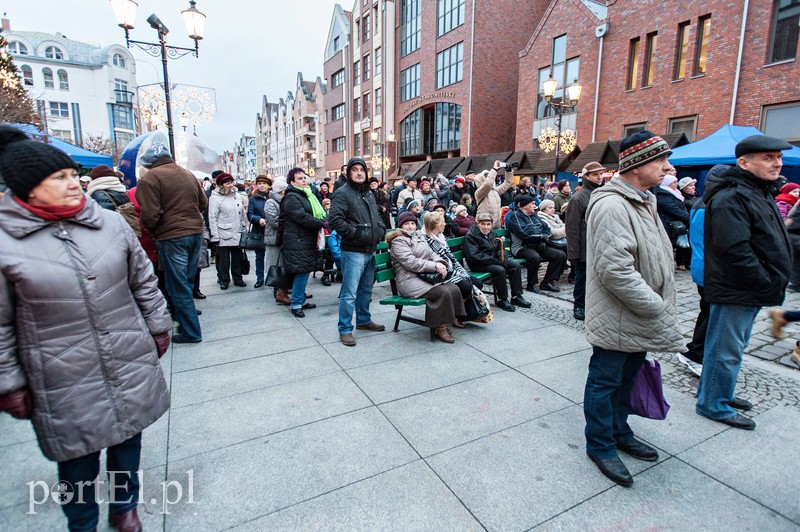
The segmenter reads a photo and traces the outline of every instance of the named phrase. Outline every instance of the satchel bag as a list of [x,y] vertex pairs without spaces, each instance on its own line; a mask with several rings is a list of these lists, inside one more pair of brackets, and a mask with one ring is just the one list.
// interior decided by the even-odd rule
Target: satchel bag
[[671,234],[678,236],[688,234],[689,231],[685,224],[681,221],[669,221],[668,224]]
[[204,269],[209,267],[210,263],[209,253],[208,246],[208,242],[205,238],[201,238],[201,243],[200,252],[198,256],[198,262],[197,267],[200,269]]
[[663,395],[661,367],[656,359],[646,359],[636,376],[630,399],[630,413],[636,415],[650,419],[661,420],[665,419],[670,407]]
[[480,321],[491,315],[491,311],[488,302],[480,291],[473,287],[473,296],[465,301],[466,321]]
[[138,216],[136,215],[135,208],[132,202],[128,202],[123,204],[117,204],[109,193],[105,190],[101,190],[112,204],[115,211],[122,216],[134,232],[137,238],[141,238],[142,234],[141,227]]
[[270,287],[282,289],[291,289],[294,281],[294,275],[288,272],[285,265],[278,265],[281,263],[279,254],[276,264],[269,266],[266,278],[265,284]]
[[244,232],[240,234],[239,248],[249,250],[265,250],[264,235],[265,234],[250,230],[250,232]]
[[450,270],[444,278],[437,272],[429,272],[417,273],[418,277],[426,282],[434,285],[441,283],[450,278],[452,274],[452,270]]
[[240,271],[242,275],[249,275],[251,270],[251,264],[248,257],[245,249],[241,249],[240,267]]

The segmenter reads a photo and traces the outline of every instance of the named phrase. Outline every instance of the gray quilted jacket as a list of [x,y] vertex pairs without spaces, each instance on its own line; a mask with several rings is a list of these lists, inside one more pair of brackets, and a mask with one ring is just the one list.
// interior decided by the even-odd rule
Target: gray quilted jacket
[[28,386],[32,393],[34,405],[32,422],[43,454],[54,462],[74,459],[125,441],[156,421],[169,407],[169,394],[151,335],[170,331],[172,323],[150,261],[127,223],[119,214],[101,208],[89,198],[84,209],[72,220],[56,222],[44,221],[17,204],[9,194],[0,199],[0,376],[0,395]]
[[635,190],[616,177],[607,184],[592,193],[587,212],[587,255],[586,336],[591,345],[617,351],[628,352],[650,351],[675,352],[684,350],[684,342],[678,325],[674,296],[674,265],[671,243],[658,217],[654,194],[647,192],[649,201],[645,201]]

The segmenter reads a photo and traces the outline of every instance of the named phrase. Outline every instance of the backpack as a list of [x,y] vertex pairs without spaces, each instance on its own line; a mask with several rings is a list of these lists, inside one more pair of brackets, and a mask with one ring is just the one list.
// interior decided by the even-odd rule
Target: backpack
[[134,206],[130,201],[120,205],[116,203],[111,195],[106,191],[102,190],[114,207],[115,212],[121,215],[129,225],[139,239],[142,235],[141,227],[138,216],[136,214]]

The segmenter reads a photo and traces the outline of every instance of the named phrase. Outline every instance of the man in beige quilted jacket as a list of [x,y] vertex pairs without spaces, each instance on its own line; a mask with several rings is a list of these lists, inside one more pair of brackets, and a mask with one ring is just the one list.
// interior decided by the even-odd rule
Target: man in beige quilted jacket
[[654,461],[659,457],[655,449],[636,439],[627,421],[632,387],[648,351],[683,351],[683,340],[678,326],[674,301],[674,266],[671,243],[657,215],[655,196],[647,189],[659,183],[668,165],[669,146],[664,140],[648,131],[641,131],[626,138],[621,142],[619,176],[615,176],[603,187],[593,191],[587,210],[587,284],[586,329],[587,339],[593,347],[585,389],[584,406],[587,453],[604,475],[622,486],[631,486],[634,480],[618,454],[618,449],[639,460]]

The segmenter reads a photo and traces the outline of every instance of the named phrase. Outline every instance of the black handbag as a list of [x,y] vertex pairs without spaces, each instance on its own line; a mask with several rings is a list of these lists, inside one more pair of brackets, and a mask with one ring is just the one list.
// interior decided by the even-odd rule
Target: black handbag
[[264,234],[258,232],[252,231],[250,232],[244,232],[240,234],[240,238],[239,247],[243,249],[252,250],[265,250]]
[[670,233],[675,236],[678,236],[688,234],[689,230],[683,222],[678,220],[679,221],[672,221],[668,222]]
[[477,289],[473,286],[473,296],[465,301],[464,303],[466,314],[466,321],[478,321],[484,319],[490,314],[490,310],[486,301],[482,294],[477,294]]
[[287,271],[286,267],[280,265],[280,254],[277,263],[269,266],[265,283],[268,286],[281,289],[291,289],[294,281],[294,274]]
[[240,267],[240,271],[241,275],[249,275],[251,270],[251,264],[248,257],[245,249],[241,249]]
[[[433,284],[437,284],[442,282],[446,280],[446,276],[444,279],[439,273],[433,272],[435,273],[424,272],[426,273],[417,273],[418,277],[428,283]],[[449,278],[449,271],[448,276]]]

